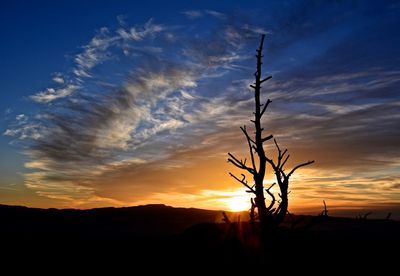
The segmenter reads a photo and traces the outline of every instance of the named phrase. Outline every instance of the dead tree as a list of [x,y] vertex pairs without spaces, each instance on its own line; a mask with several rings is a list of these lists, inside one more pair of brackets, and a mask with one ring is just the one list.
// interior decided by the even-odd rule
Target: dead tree
[[324,217],[328,217],[328,211],[327,206],[325,200],[323,200],[324,208],[324,209],[320,214],[320,216]]
[[372,212],[368,212],[362,215],[362,214],[357,215],[356,218],[357,219],[363,220],[367,220],[368,216],[372,214]]
[[[256,72],[254,73],[255,81],[250,87],[253,89],[255,102],[254,120],[250,120],[254,125],[254,136],[249,134],[245,125],[240,128],[246,138],[250,156],[251,164],[247,164],[247,159],[240,159],[229,153],[228,162],[248,173],[252,174],[254,184],[250,184],[246,179],[245,174],[241,174],[241,179],[230,172],[229,174],[249,190],[246,191],[255,195],[254,202],[257,209],[258,217],[263,232],[268,229],[271,225],[278,225],[283,221],[288,209],[289,180],[293,173],[299,168],[313,163],[315,161],[309,161],[295,166],[290,172],[286,173],[284,167],[289,158],[287,150],[281,151],[276,140],[274,140],[278,153],[277,161],[275,161],[267,156],[264,149],[264,144],[273,138],[273,135],[263,136],[262,118],[266,111],[269,105],[272,101],[268,98],[265,103],[261,103],[261,94],[262,84],[272,78],[272,76],[262,78],[262,69],[263,47],[265,35],[262,35],[259,47],[256,51]],[[264,179],[267,167],[268,163],[275,174],[280,191],[279,195],[280,199],[277,203],[274,193],[271,190],[275,183],[266,188],[264,185]],[[271,199],[267,207],[265,199],[265,191]]]

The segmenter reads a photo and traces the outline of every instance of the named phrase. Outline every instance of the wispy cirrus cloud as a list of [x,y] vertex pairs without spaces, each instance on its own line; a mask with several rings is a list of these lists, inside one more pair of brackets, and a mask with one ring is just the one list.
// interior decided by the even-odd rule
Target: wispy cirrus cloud
[[73,84],[69,84],[65,86],[66,87],[56,89],[54,88],[47,88],[46,90],[42,91],[39,92],[34,95],[31,96],[31,99],[39,103],[48,103],[61,98],[67,97],[71,95],[77,90],[81,87]]
[[149,19],[143,26],[137,26],[127,29],[119,28],[117,32],[120,36],[122,38],[128,40],[140,41],[144,39],[149,37],[154,38],[155,35],[165,30],[165,26],[164,26],[160,24],[155,24],[153,19]]
[[60,84],[61,84],[61,85],[65,83],[65,80],[61,73],[55,73],[52,79],[55,83]]
[[191,19],[195,19],[203,17],[208,15],[209,16],[215,17],[215,18],[223,20],[227,18],[227,16],[223,13],[214,10],[210,10],[206,9],[208,10],[187,10],[182,12],[187,18]]
[[197,10],[186,10],[188,11],[183,11],[182,14],[184,14],[187,18],[192,19],[199,18],[204,16],[202,11]]
[[[40,103],[48,103],[70,96],[82,87],[86,79],[94,78],[92,70],[110,59],[116,59],[118,55],[118,50],[122,50],[127,55],[127,40],[140,41],[146,38],[154,38],[154,36],[166,28],[160,24],[156,24],[153,19],[149,19],[145,24],[136,26],[129,28],[124,28],[127,26],[121,26],[117,31],[112,32],[106,27],[101,28],[88,44],[81,47],[82,52],[76,54],[73,60],[75,65],[71,70],[73,74],[69,76],[67,81],[61,73],[54,73],[53,80],[60,87],[51,87],[32,95],[31,99]],[[149,52],[159,52],[161,48],[149,46],[141,47],[136,47],[132,46],[131,49]]]
[[214,10],[205,10],[204,13],[219,19],[225,19],[228,17],[225,14]]

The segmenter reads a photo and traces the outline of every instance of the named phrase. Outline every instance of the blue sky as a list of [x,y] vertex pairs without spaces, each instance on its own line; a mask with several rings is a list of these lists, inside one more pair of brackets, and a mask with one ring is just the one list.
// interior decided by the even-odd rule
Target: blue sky
[[162,202],[174,205],[216,208],[224,208],[224,198],[238,194],[240,188],[227,177],[226,151],[246,152],[238,126],[246,123],[251,113],[251,94],[248,89],[254,70],[254,53],[261,33],[266,33],[265,72],[274,78],[264,87],[266,96],[273,100],[266,126],[293,153],[294,161],[316,159],[316,164],[298,175],[293,186],[293,206],[317,206],[325,198],[340,210],[349,206],[380,209],[400,203],[399,178],[399,130],[400,38],[398,29],[400,4],[395,1],[304,1],[236,1],[160,2],[136,3],[129,1],[14,1],[0,4],[0,34],[3,39],[0,45],[0,110],[3,114],[1,122],[0,199],[3,203],[35,206],[84,207]]

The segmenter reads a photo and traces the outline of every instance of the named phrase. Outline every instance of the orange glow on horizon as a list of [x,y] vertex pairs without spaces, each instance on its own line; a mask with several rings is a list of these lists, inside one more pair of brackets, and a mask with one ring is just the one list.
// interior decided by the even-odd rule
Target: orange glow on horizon
[[238,195],[239,196],[234,196],[230,198],[224,199],[225,202],[230,212],[231,211],[236,212],[245,211],[249,209],[250,209],[250,204],[249,200],[247,196],[243,195],[242,196]]

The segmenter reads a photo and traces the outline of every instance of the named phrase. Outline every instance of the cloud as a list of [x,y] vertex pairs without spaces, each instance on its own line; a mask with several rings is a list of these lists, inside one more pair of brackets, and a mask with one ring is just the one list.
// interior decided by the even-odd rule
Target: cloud
[[205,10],[205,13],[212,16],[217,18],[220,19],[226,19],[226,15],[223,13],[212,10]]
[[117,18],[116,16],[118,23],[122,26],[123,26],[127,25],[126,20],[127,20],[127,16],[125,15],[117,15]]
[[13,137],[15,137],[20,140],[37,140],[43,137],[44,131],[41,126],[37,124],[29,123],[24,122],[24,123],[19,125],[12,128],[6,129],[6,130],[3,134],[3,135]]
[[149,19],[143,26],[138,26],[132,27],[128,30],[122,29],[122,28],[117,31],[121,38],[128,40],[140,41],[146,38],[147,37],[153,37],[157,34],[164,30],[165,30],[165,26],[164,26],[160,24],[155,24],[153,19]]
[[77,90],[81,87],[77,86],[79,85],[69,84],[65,86],[65,87],[57,89],[52,88],[48,88],[44,91],[41,91],[30,97],[30,98],[36,102],[41,103],[48,103],[58,99],[66,97],[71,95]]
[[[294,136],[296,140],[295,149],[306,155],[308,151],[315,159],[319,160],[318,166],[335,167],[350,170],[372,164],[378,170],[394,160],[398,153],[398,142],[391,138],[399,135],[398,131],[399,127],[396,112],[399,100],[393,92],[400,86],[398,73],[392,71],[372,70],[366,70],[352,74],[329,74],[312,79],[308,78],[294,79],[286,82],[272,81],[268,91],[273,101],[271,108],[273,118],[270,124],[271,131],[280,135],[280,139],[284,143],[290,143]],[[287,122],[293,122],[289,126]]]
[[[112,47],[122,50],[125,55],[128,55],[131,50],[134,50],[148,52],[159,52],[163,50],[158,47],[147,46],[139,47],[133,47],[120,41],[129,40],[139,41],[147,37],[154,37],[159,32],[164,31],[164,26],[157,24],[155,24],[153,19],[150,19],[142,26],[133,27],[127,30],[123,28],[118,29],[113,35],[107,27],[101,28],[88,44],[82,47],[83,51],[75,56],[74,60],[75,64],[75,68],[72,70],[75,76],[73,79],[72,83],[81,84],[85,78],[94,78],[91,71],[96,67],[111,59],[116,58],[119,54],[112,51]],[[121,26],[127,25],[120,22]]]
[[65,81],[62,75],[63,74],[57,73],[55,73],[52,79],[54,82],[61,85],[65,83]]
[[187,18],[192,19],[194,19],[199,18],[204,16],[203,13],[203,12],[196,10],[186,10],[188,11],[183,11],[182,14],[184,14]]
[[399,191],[393,190],[392,186],[399,179],[397,174],[390,177],[384,177],[380,178],[375,175],[368,172],[356,173],[358,172],[343,172],[331,170],[331,176],[327,177],[325,172],[319,172],[315,170],[312,173],[313,176],[309,176],[296,186],[292,186],[293,192],[291,193],[296,195],[297,205],[307,201],[311,202],[314,200],[322,202],[322,198],[328,201],[328,207],[330,201],[333,206],[346,206],[349,208],[349,201],[354,201],[352,207],[363,207],[376,204],[393,204],[400,195]]
[[223,20],[227,18],[227,16],[223,13],[213,10],[189,10],[181,12],[183,14],[189,19],[197,19],[203,17],[207,15],[214,17],[218,19]]
[[396,189],[396,190],[400,189],[400,183],[394,183],[396,184],[392,184],[390,188],[392,189]]
[[65,85],[61,88],[48,88],[44,91],[40,91],[30,97],[33,101],[40,103],[48,103],[58,99],[64,98],[70,96],[83,85],[83,79],[93,78],[92,70],[118,54],[112,52],[112,48],[115,47],[122,50],[126,56],[130,50],[134,50],[151,53],[160,53],[163,48],[150,46],[136,47],[130,46],[125,43],[121,44],[121,40],[130,40],[139,41],[148,37],[152,37],[166,28],[159,24],[155,24],[153,19],[149,19],[144,25],[133,27],[128,30],[121,28],[117,30],[113,35],[108,28],[104,27],[99,30],[95,36],[91,39],[89,43],[81,47],[83,51],[74,57],[74,61],[75,65],[72,69],[73,75],[67,84],[65,78],[61,73],[54,73],[52,80],[59,85]]
[[25,123],[28,119],[28,117],[24,114],[20,114],[18,115],[17,115],[15,119],[17,119],[15,120],[20,122],[18,123]]
[[93,37],[89,43],[83,47],[84,51],[76,55],[74,59],[76,67],[73,71],[76,76],[82,78],[87,78],[91,77],[90,70],[99,64],[100,64],[107,60],[109,57],[108,49],[118,40],[118,36],[111,36],[108,28],[104,27],[100,29],[97,35]]
[[263,34],[266,35],[272,33],[263,28],[258,26],[253,26],[248,24],[244,24],[243,26],[243,30],[247,30],[246,31],[261,35]]

